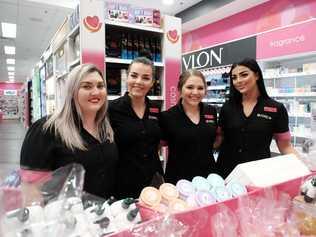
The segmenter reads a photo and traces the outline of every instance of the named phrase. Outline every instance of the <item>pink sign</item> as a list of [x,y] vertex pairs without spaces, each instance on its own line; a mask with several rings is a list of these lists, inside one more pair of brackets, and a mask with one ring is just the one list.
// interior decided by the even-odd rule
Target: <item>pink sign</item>
[[22,88],[23,84],[24,83],[4,83],[0,82],[0,91],[3,90],[20,90]]
[[165,78],[166,76],[167,80],[165,80],[166,85],[165,86],[166,109],[168,109],[173,106],[177,104],[178,98],[178,93],[177,86],[178,78],[180,74],[181,65],[181,61],[180,60],[170,59],[166,59],[165,64],[165,69],[166,73]]
[[297,25],[261,34],[257,36],[257,59],[262,59],[282,56],[312,51],[316,51],[315,34],[316,24],[316,20]]
[[216,22],[209,24],[205,26],[184,34],[182,38],[182,52],[185,53],[223,43],[228,41],[235,40],[246,37],[277,28],[312,19],[316,17],[316,0],[279,0],[277,1],[269,1]]

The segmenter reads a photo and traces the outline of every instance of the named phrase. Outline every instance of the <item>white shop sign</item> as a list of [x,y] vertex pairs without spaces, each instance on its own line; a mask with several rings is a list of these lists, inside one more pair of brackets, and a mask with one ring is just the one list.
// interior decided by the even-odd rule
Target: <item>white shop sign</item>
[[4,95],[15,96],[17,96],[17,90],[4,90]]

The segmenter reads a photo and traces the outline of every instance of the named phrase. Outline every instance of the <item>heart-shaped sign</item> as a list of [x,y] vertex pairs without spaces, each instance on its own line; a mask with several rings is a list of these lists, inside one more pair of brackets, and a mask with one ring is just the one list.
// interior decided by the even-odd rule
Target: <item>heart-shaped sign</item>
[[167,37],[170,42],[175,43],[180,39],[178,38],[180,38],[176,29],[172,30],[169,30],[167,33]]
[[84,21],[84,25],[89,31],[93,32],[97,32],[100,29],[102,24],[99,20],[98,16],[88,16],[84,18],[83,23]]

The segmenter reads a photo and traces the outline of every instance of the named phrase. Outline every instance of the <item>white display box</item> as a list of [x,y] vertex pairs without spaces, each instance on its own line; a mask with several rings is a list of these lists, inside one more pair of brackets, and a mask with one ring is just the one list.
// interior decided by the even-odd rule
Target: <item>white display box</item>
[[311,173],[307,166],[298,158],[292,154],[290,155],[284,155],[255,161],[239,164],[235,168],[226,179],[226,183],[233,181],[233,180],[245,185],[259,187],[266,187],[287,181],[293,179],[307,175]]

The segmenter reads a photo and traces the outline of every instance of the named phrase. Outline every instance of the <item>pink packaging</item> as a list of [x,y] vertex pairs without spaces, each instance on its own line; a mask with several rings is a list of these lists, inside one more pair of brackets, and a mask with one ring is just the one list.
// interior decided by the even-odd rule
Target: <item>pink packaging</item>
[[152,26],[153,24],[153,16],[152,9],[134,9],[133,13],[134,21],[135,24],[139,24],[143,25]]
[[122,22],[129,22],[130,16],[130,5],[128,4],[117,3],[111,2],[106,2],[106,12],[105,17],[110,20]]

